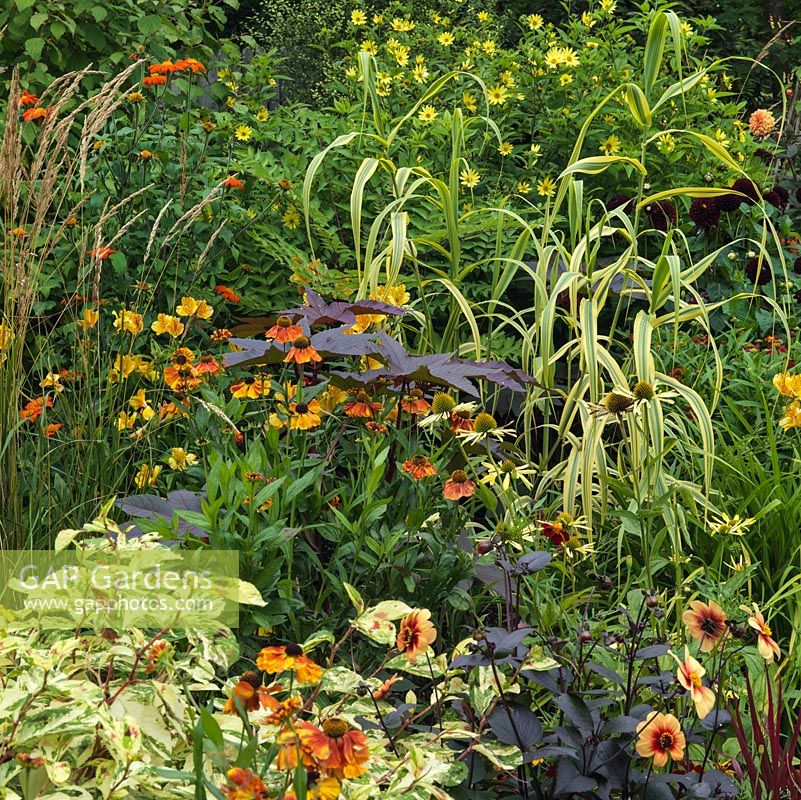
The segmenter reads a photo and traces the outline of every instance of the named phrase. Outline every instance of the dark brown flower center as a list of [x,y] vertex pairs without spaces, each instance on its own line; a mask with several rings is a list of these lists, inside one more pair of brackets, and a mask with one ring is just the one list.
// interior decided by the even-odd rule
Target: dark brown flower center
[[467,482],[468,478],[467,474],[461,470],[452,471],[451,480],[457,483],[463,483]]
[[295,658],[299,657],[303,655],[303,650],[301,646],[295,643],[291,643],[285,646],[285,651],[287,655]]
[[411,460],[413,465],[417,467],[421,467],[426,465],[428,458],[424,456],[416,455]]
[[322,728],[326,735],[331,738],[340,738],[348,732],[349,728],[348,724],[345,720],[338,718],[330,718],[323,721]]
[[672,733],[666,731],[659,734],[658,743],[660,749],[664,751],[669,751],[672,747],[674,743],[674,737]]
[[186,356],[184,355],[179,355],[174,358],[174,363],[179,366],[184,365],[186,364],[188,360]]
[[283,328],[287,328],[291,326],[292,322],[288,316],[283,315],[276,318],[276,326]]
[[413,399],[422,399],[423,397],[423,393],[421,390],[417,389],[413,389],[409,392],[409,396]]
[[454,412],[454,416],[464,420],[470,420],[471,415],[469,410],[464,409]]
[[309,339],[305,336],[301,336],[294,340],[293,345],[294,349],[304,349],[308,348],[311,344]]
[[256,380],[253,376],[248,376],[243,379],[243,383],[247,385],[251,385],[255,384]]
[[707,616],[702,619],[700,627],[703,632],[707,635],[714,636],[719,632],[719,624],[714,618]]
[[309,408],[306,403],[300,403],[296,405],[295,409],[298,414],[304,414],[308,413]]

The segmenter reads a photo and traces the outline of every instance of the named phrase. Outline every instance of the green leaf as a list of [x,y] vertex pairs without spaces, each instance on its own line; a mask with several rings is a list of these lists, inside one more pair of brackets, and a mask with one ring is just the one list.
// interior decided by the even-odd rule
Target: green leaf
[[39,37],[27,39],[25,45],[25,51],[31,58],[37,61],[40,59],[43,48],[44,48],[45,40]]
[[644,53],[644,78],[645,94],[649,97],[656,81],[661,67],[667,35],[668,23],[668,16],[660,10],[654,17],[649,30]]
[[148,36],[157,32],[162,25],[162,19],[161,15],[155,14],[151,14],[139,18],[137,21],[137,26],[139,30],[143,35]]
[[38,12],[31,16],[29,23],[34,30],[38,30],[48,17],[48,13]]

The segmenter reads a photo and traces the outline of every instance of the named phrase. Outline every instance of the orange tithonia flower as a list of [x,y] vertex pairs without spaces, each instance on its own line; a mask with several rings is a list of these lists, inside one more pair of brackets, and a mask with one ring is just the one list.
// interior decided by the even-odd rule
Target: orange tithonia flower
[[20,106],[23,107],[31,105],[36,105],[39,101],[39,97],[25,90],[22,94],[20,98]]
[[684,689],[688,691],[694,704],[699,718],[703,720],[715,705],[715,694],[710,688],[703,685],[702,680],[705,670],[698,661],[690,655],[689,648],[685,646],[684,662],[680,660],[675,654],[671,654],[678,664],[677,679]]
[[62,423],[51,423],[44,427],[44,435],[48,438],[55,436],[62,427]]
[[471,497],[476,492],[476,483],[469,479],[466,473],[462,470],[456,470],[451,473],[451,477],[447,480],[443,488],[443,496],[449,500],[457,501],[463,498]]
[[223,285],[215,285],[214,291],[218,294],[225,300],[232,303],[239,303],[241,300],[240,296],[230,288]]
[[283,344],[294,341],[303,335],[303,330],[301,326],[293,324],[291,318],[282,314],[276,320],[274,325],[266,331],[265,338],[269,340],[273,340],[279,344]]
[[430,620],[431,612],[426,609],[415,609],[402,619],[396,641],[399,652],[404,653],[409,663],[415,663],[418,656],[426,652],[437,637],[437,632],[433,624]]
[[35,107],[30,109],[29,109],[23,113],[23,120],[27,122],[49,118],[52,109],[40,107]]
[[321,407],[316,399],[312,399],[307,403],[303,402],[299,403],[290,403],[289,408],[289,429],[309,430],[318,426],[321,424]]
[[116,250],[108,246],[101,246],[96,249],[90,249],[87,254],[91,257],[95,257],[99,260],[107,260],[113,254],[117,252]]
[[275,685],[266,688],[262,684],[262,678],[257,672],[244,672],[232,690],[231,695],[226,702],[223,708],[223,714],[237,714],[237,699],[241,708],[247,711],[254,711],[260,707],[269,708],[275,703],[276,707],[280,703],[272,695],[282,687]]
[[454,433],[458,431],[473,431],[475,427],[475,423],[471,416],[471,411],[466,408],[464,409],[457,409],[451,414],[450,421],[451,429]]
[[369,418],[373,418],[376,413],[383,410],[383,404],[379,402],[372,402],[370,397],[365,391],[359,391],[353,400],[348,401],[344,405],[345,414],[351,417]]
[[37,421],[45,409],[53,408],[54,402],[50,396],[36,398],[27,403],[20,411],[20,416],[23,421],[28,421],[33,422]]
[[276,758],[276,767],[283,771],[294,771],[301,762],[306,769],[311,769],[317,767],[317,758],[327,758],[330,753],[329,749],[318,748],[317,752],[313,755],[307,740],[321,733],[317,727],[306,721],[300,720],[294,722],[292,727],[287,726],[281,730],[276,739],[279,748]]
[[300,645],[292,643],[284,646],[271,646],[262,648],[257,659],[257,665],[260,670],[273,674],[277,674],[286,671],[293,671],[300,683],[315,683],[319,681],[322,675],[322,668],[305,655]]
[[242,399],[256,399],[266,396],[269,392],[269,380],[264,376],[254,376],[250,375],[245,377],[241,380],[231,385],[230,390],[233,396]]
[[422,480],[423,478],[432,476],[436,474],[436,468],[427,456],[417,455],[403,462],[402,470],[407,473],[416,481]]
[[669,756],[673,761],[679,761],[683,758],[685,749],[685,737],[675,716],[652,711],[637,727],[638,739],[636,746],[637,753],[646,758],[653,757],[653,764],[656,769],[666,765]]
[[243,181],[240,180],[233,176],[228,176],[223,184],[224,188],[229,189],[239,190],[243,190],[245,185]]
[[720,640],[729,634],[726,614],[718,604],[713,601],[706,603],[697,600],[690,603],[690,608],[683,613],[682,619],[692,637],[700,642],[700,652],[711,652]]
[[238,767],[234,767],[227,772],[226,776],[229,783],[220,787],[227,800],[268,800],[267,788],[262,779],[250,770]]
[[320,362],[323,360],[308,338],[304,336],[300,336],[293,340],[292,346],[284,359],[284,363],[292,363],[301,364],[313,362]]
[[740,609],[749,613],[748,622],[749,626],[757,631],[758,635],[757,642],[757,648],[760,655],[765,659],[767,663],[773,663],[774,657],[778,658],[782,656],[778,645],[772,637],[772,630],[767,624],[763,615],[755,602],[753,605],[753,612],[744,604]]
[[403,411],[409,414],[415,414],[419,415],[428,413],[431,409],[431,405],[425,399],[422,391],[418,389],[412,389],[407,396],[400,401],[400,405]]
[[342,718],[332,717],[324,720],[320,729],[305,738],[305,742],[315,760],[324,770],[338,778],[356,778],[366,773],[367,769],[365,765],[370,756],[369,747],[366,737],[360,730],[354,729]]
[[166,84],[167,80],[166,76],[162,75],[150,75],[143,78],[143,84],[148,87],[162,85]]

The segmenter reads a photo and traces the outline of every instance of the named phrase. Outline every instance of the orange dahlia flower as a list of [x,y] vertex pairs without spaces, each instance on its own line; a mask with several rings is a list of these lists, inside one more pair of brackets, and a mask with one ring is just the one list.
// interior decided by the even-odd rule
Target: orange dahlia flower
[[749,128],[752,134],[757,137],[764,137],[769,135],[774,129],[776,124],[776,120],[774,116],[769,110],[763,109],[758,109],[752,113],[749,119]]
[[451,477],[447,480],[443,488],[443,495],[447,500],[458,501],[463,498],[471,497],[476,492],[476,483],[469,479],[466,473],[462,470],[456,470],[451,473]]
[[370,756],[369,747],[366,737],[360,730],[354,729],[343,719],[335,717],[323,720],[321,728],[305,736],[305,742],[316,762],[326,771],[338,778],[356,778],[366,773],[367,769],[365,765]]
[[400,653],[404,653],[409,663],[415,663],[419,655],[426,652],[437,638],[437,632],[433,624],[430,620],[431,612],[426,609],[416,609],[402,619],[396,641],[396,645]]
[[697,600],[690,603],[690,608],[683,613],[682,619],[687,628],[689,633],[695,640],[700,642],[700,652],[711,652],[722,638],[729,636],[726,614],[718,604],[713,601],[706,603]]
[[755,602],[753,605],[753,612],[746,606],[741,606],[741,609],[749,613],[748,625],[758,632],[757,643],[757,648],[760,655],[765,659],[767,663],[773,663],[774,657],[778,658],[781,657],[781,651],[778,645],[772,637],[772,630],[767,624],[763,615]]
[[675,761],[679,761],[683,758],[685,749],[685,737],[675,716],[652,711],[637,727],[638,739],[636,746],[637,753],[646,758],[652,757],[654,768],[660,768],[667,763],[668,757]]
[[322,668],[305,655],[300,645],[292,643],[284,646],[273,646],[262,648],[257,659],[257,665],[260,670],[273,674],[277,674],[286,671],[293,671],[300,683],[316,683],[322,677]]
[[704,719],[714,706],[715,702],[715,693],[708,687],[704,686],[702,680],[705,670],[697,660],[690,656],[689,648],[685,646],[685,654],[683,662],[674,653],[670,653],[678,664],[677,680],[689,694],[694,703],[699,719]]

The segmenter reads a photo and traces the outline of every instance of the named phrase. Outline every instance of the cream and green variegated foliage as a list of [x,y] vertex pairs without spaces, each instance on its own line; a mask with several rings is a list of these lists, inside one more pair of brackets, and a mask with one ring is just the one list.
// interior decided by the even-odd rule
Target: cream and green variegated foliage
[[[693,322],[709,330],[709,313],[732,299],[706,304],[694,285],[726,248],[721,248],[694,262],[689,244],[680,229],[659,233],[645,225],[647,206],[666,198],[714,196],[729,190],[722,187],[679,186],[648,195],[648,154],[663,133],[681,136],[705,149],[734,179],[745,172],[722,144],[703,133],[674,125],[659,130],[653,123],[675,109],[678,123],[685,98],[720,61],[684,76],[681,19],[672,11],[658,11],[652,17],[639,81],[613,87],[583,123],[550,202],[526,215],[498,205],[461,211],[460,170],[465,166],[464,147],[471,126],[479,125],[501,138],[491,118],[485,85],[474,74],[450,73],[433,82],[412,108],[390,123],[375,91],[375,66],[369,54],[359,55],[364,92],[364,128],[338,138],[311,162],[303,189],[307,231],[313,180],[332,151],[366,137],[382,154],[365,158],[357,170],[350,198],[351,224],[362,297],[380,282],[417,278],[423,306],[426,294],[445,289],[451,297],[451,313],[444,331],[435,332],[421,314],[428,346],[491,358],[493,335],[513,335],[521,341],[522,367],[537,379],[524,402],[522,447],[529,462],[540,465],[541,479],[535,493],[538,500],[560,490],[565,510],[589,520],[603,518],[613,491],[619,504],[636,516],[657,497],[675,561],[685,546],[687,532],[682,504],[703,515],[714,509],[713,474],[715,443],[711,418],[722,383],[722,367],[711,336],[715,375],[707,403],[696,389],[673,378],[656,364],[651,350],[654,337],[669,345],[683,325]],[[446,176],[434,176],[421,167],[399,167],[392,150],[408,121],[451,80],[471,80],[482,90],[487,114],[465,120],[458,108],[452,113],[450,170]],[[624,104],[641,133],[640,157],[616,155],[581,156],[588,133],[605,108],[612,102]],[[631,214],[619,208],[609,214],[600,202],[587,200],[582,175],[597,175],[616,165],[629,169],[640,179]],[[628,392],[640,380],[653,387],[653,399],[636,403],[631,413],[610,416],[601,405],[609,390]],[[495,254],[479,263],[465,263],[461,241],[478,226],[497,231]],[[477,267],[492,265],[492,295],[479,302],[470,302],[459,287]],[[666,467],[676,447],[692,455],[702,466],[695,482],[677,481]],[[531,287],[531,306],[513,309],[504,299],[510,285],[528,281]],[[761,239],[747,244],[769,258],[768,241],[779,237],[765,214]],[[667,50],[678,68],[678,80],[666,87],[660,79]],[[371,221],[365,218],[365,195],[382,191],[383,205]],[[643,247],[646,233],[650,242],[661,236],[661,251],[655,260]],[[601,246],[618,248],[612,263],[597,260]],[[409,208],[424,212],[425,225],[409,226]],[[420,252],[434,252],[448,268],[425,263]],[[564,323],[571,334],[557,347],[554,330]],[[515,231],[514,246],[507,248],[503,233]],[[632,317],[630,305],[635,300],[646,307]],[[567,389],[557,387],[557,374],[567,377]],[[781,269],[787,272],[780,248],[776,248]],[[779,319],[785,321],[782,309],[774,304]],[[683,500],[664,501],[669,493]],[[623,291],[611,290],[622,279]]]

